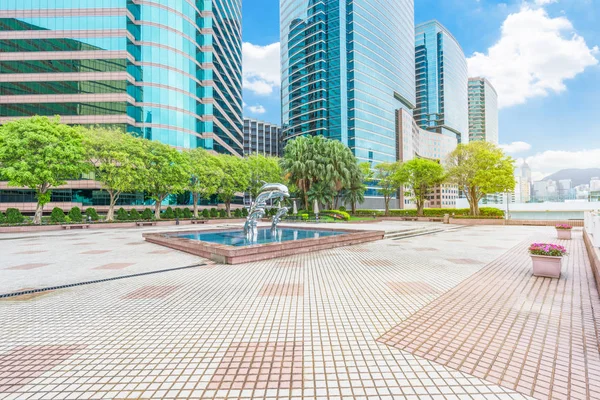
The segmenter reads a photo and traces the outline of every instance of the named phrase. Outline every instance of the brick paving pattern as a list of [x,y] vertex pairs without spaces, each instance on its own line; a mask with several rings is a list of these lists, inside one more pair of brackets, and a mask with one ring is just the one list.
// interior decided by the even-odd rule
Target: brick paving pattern
[[558,241],[554,236],[536,237],[536,241],[563,244],[570,253],[565,257],[561,280],[535,277],[531,274],[531,263],[527,250],[531,240],[522,243],[382,336],[379,340],[384,343],[488,381],[540,399],[600,399],[600,361],[598,329],[600,314],[600,303],[580,233],[574,233],[574,241]]
[[[515,390],[377,341],[381,336],[466,281],[522,241],[533,236],[541,239],[554,228],[503,227],[474,227],[395,241],[388,240],[236,266],[206,262],[206,266],[55,290],[30,301],[0,300],[0,356],[29,365],[43,350],[20,351],[57,345],[74,351],[40,363],[39,371],[3,361],[0,379],[8,378],[0,392],[0,400],[59,399],[329,399],[529,399]],[[131,246],[126,244],[140,241],[141,232],[160,231],[159,227],[26,236],[0,241],[0,253],[7,256],[0,261],[0,293],[10,293],[20,288],[52,286],[197,264],[201,259],[177,251],[156,253],[166,249],[150,244]],[[360,224],[357,228],[395,231],[407,227],[443,225],[387,222]],[[26,242],[50,253],[15,256],[9,250]],[[32,270],[8,270],[4,267],[45,262],[50,265]],[[113,250],[97,256],[79,255],[81,250]],[[107,264],[134,264],[123,269],[96,269]],[[448,242],[469,232],[473,237],[460,243]],[[589,373],[590,388],[598,381],[599,372]],[[576,300],[572,291],[562,291],[565,301]],[[479,262],[458,264],[447,260],[471,259]],[[70,239],[93,243],[86,249]],[[572,302],[573,311],[583,311],[581,303]],[[585,355],[574,346],[574,359]],[[593,306],[600,309],[595,298]]]

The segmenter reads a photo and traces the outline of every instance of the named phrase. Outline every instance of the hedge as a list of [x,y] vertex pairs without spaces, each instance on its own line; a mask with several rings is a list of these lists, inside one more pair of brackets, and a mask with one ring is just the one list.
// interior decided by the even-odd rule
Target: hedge
[[175,214],[172,208],[173,207],[167,207],[167,209],[162,213],[161,218],[162,219],[173,219],[175,218]]
[[0,224],[4,224],[6,220],[6,216],[5,218],[4,212],[3,214],[0,210]]
[[345,221],[351,220],[350,219],[350,214],[344,211],[340,210],[326,210],[321,212],[321,214],[331,216],[335,218],[341,219]]
[[141,217],[139,212],[135,209],[132,209],[129,214],[129,219],[135,221],[140,220]]
[[[424,217],[442,217],[446,214],[453,216],[470,216],[470,209],[467,208],[463,209],[441,209],[427,208],[423,210]],[[504,211],[499,209],[488,207],[480,207],[480,216],[485,217],[504,217]],[[396,217],[417,217],[417,209],[409,209],[407,210],[390,210],[389,215]],[[360,216],[373,216],[374,213],[377,216],[383,216],[385,212],[378,210],[367,210],[361,209],[356,211],[355,215]]]
[[183,209],[183,218],[190,219],[194,216],[193,215],[192,211],[189,208],[185,207],[187,208]]
[[71,222],[82,222],[83,218],[83,215],[80,208],[78,207],[74,207],[69,211],[68,216]]
[[97,221],[99,220],[99,216],[96,211],[95,209],[90,207],[85,210],[85,214],[87,217],[91,217],[92,222],[93,221]]
[[127,211],[122,207],[120,208],[119,208],[116,214],[116,220],[121,221],[125,221],[129,220],[129,215]]
[[5,219],[5,223],[12,224],[19,224],[24,222],[25,218],[19,210],[15,208],[9,208],[6,210]]
[[58,207],[54,207],[51,213],[50,219],[52,223],[64,223],[66,220],[65,215],[62,209]]
[[150,208],[145,208],[142,213],[140,217],[144,220],[151,220],[154,218],[154,214]]
[[202,210],[202,214],[201,212],[203,218],[208,218],[210,217],[210,213],[208,209],[207,210],[206,208]]

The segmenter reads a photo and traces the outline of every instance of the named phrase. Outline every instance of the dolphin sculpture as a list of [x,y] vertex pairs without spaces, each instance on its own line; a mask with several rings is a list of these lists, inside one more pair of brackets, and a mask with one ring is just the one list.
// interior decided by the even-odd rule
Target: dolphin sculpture
[[[281,201],[290,196],[288,187],[282,184],[274,183],[266,183],[259,189],[259,193],[255,200],[250,206],[249,211],[244,227],[244,232],[247,238],[252,241],[255,241],[257,234],[257,220],[265,216],[265,209],[269,200],[277,200]],[[273,219],[272,229],[275,229],[282,216],[286,214],[288,210],[287,207],[280,207],[276,215]],[[282,212],[283,208],[286,211]]]

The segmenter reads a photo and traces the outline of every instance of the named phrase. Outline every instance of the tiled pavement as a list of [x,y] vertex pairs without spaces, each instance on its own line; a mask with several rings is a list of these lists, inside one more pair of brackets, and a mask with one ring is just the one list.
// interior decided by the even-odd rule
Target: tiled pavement
[[[243,265],[213,265],[53,291],[26,299],[12,298],[0,301],[0,399],[116,398],[120,399],[239,398],[305,399],[378,398],[387,399],[526,398],[517,392],[382,343],[377,339],[470,277],[502,254],[522,251],[523,239],[550,236],[551,228],[511,227],[477,227],[396,241],[389,240]],[[94,269],[111,264],[152,262],[156,269],[196,263],[199,259],[175,251],[165,254],[155,253],[165,249],[152,245],[128,246],[136,232],[108,231],[87,250],[80,250],[60,234],[47,245],[46,238],[39,241],[40,248],[50,250],[51,257],[37,258],[43,254],[11,256],[9,267],[32,263],[51,263],[45,267],[29,270],[4,270],[5,257],[0,268],[0,287],[11,288],[5,274],[15,274],[19,288],[36,286],[32,275],[22,279],[20,275],[37,271],[43,283],[74,279],[70,271],[79,268],[76,279],[95,277],[97,273],[122,274],[135,267]],[[17,252],[14,241],[0,241],[0,254]],[[111,250],[90,261],[81,251]],[[575,311],[582,306],[572,302]]]

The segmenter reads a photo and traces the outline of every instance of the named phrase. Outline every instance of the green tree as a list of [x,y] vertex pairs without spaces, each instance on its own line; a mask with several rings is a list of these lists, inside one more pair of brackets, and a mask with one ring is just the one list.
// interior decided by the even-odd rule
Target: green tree
[[75,207],[71,208],[68,214],[69,217],[72,222],[82,222],[83,218],[83,215],[80,208],[78,207]]
[[145,208],[142,213],[140,217],[144,220],[152,220],[153,218],[153,214],[151,209],[149,208]]
[[412,189],[417,207],[417,215],[422,217],[425,203],[427,196],[435,186],[441,184],[445,177],[443,167],[437,162],[431,160],[415,158],[403,164],[398,171],[398,181],[404,186]]
[[92,221],[97,221],[99,220],[99,216],[97,212],[94,208],[90,207],[86,209],[85,214],[87,218],[91,218]]
[[458,186],[465,194],[470,206],[471,215],[475,216],[479,215],[479,202],[485,195],[514,190],[515,185],[514,172],[514,162],[512,158],[505,155],[501,149],[492,143],[479,141],[466,144],[459,144],[455,150],[448,156],[446,165],[450,182]]
[[65,215],[62,209],[58,207],[54,207],[51,213],[50,220],[54,223],[61,223],[65,222]]
[[308,199],[311,204],[315,201],[319,204],[324,205],[331,210],[331,203],[333,202],[336,192],[327,181],[320,181],[313,184],[310,189],[308,193]]
[[30,118],[9,121],[0,127],[0,162],[3,178],[7,179],[9,185],[33,189],[36,193],[37,203],[34,220],[34,224],[40,224],[44,205],[51,201],[51,188],[66,184],[66,179],[77,179],[86,169],[84,148],[82,143],[83,137],[80,130],[60,123],[59,117],[53,118],[35,116]]
[[164,144],[154,141],[144,140],[142,162],[144,172],[142,181],[144,188],[151,199],[155,200],[155,218],[160,220],[161,206],[163,201],[171,194],[179,193],[185,190],[189,183],[190,177],[189,173],[188,158],[176,149]]
[[190,171],[189,170],[190,179],[187,188],[192,194],[193,200],[193,214],[194,218],[198,218],[198,203],[200,198],[208,199],[217,193],[224,176],[218,157],[201,148],[198,148],[185,153],[188,159]]
[[135,209],[131,209],[129,213],[129,219],[135,221],[137,221],[141,219],[141,216],[139,212]]
[[219,187],[219,199],[225,203],[227,216],[231,217],[230,205],[232,201],[238,193],[242,193],[248,188],[250,181],[250,172],[246,160],[240,158],[235,156],[225,155],[221,155],[219,159],[223,173],[224,173],[223,178]]
[[353,214],[356,212],[356,205],[363,203],[365,199],[364,195],[367,189],[365,182],[372,181],[374,176],[373,172],[372,172],[370,163],[366,162],[358,163],[358,169],[353,174],[350,182],[344,190],[342,194],[343,203],[351,205],[351,210]]
[[265,182],[268,183],[282,183],[282,173],[280,165],[280,159],[276,157],[268,157],[256,154],[248,157],[247,159],[247,163],[250,174],[250,181],[249,192],[253,199],[259,195],[259,190]]
[[116,215],[116,219],[119,221],[125,221],[129,220],[129,215],[126,210],[122,207],[120,207],[117,211]]
[[101,183],[103,188],[109,194],[109,209],[106,217],[106,221],[112,221],[114,217],[114,209],[122,192],[131,192],[140,189],[144,171],[142,165],[144,144],[142,139],[135,138],[118,130],[98,128],[92,128],[84,131],[84,143],[88,161],[93,168],[95,179]]
[[396,162],[392,163],[381,163],[376,166],[374,178],[378,181],[379,191],[384,196],[385,210],[385,215],[389,216],[389,203],[393,195],[397,193],[402,184],[399,178],[398,172],[401,166],[401,162]]
[[311,205],[308,194],[313,184],[322,183],[319,189],[322,193],[324,187],[329,187],[335,192],[334,197],[336,204],[341,190],[350,186],[359,169],[356,158],[348,147],[338,141],[327,139],[322,136],[311,136],[307,137],[299,137],[289,142],[286,146],[284,156],[281,163],[286,178],[298,188],[303,197],[305,208],[309,209]]

